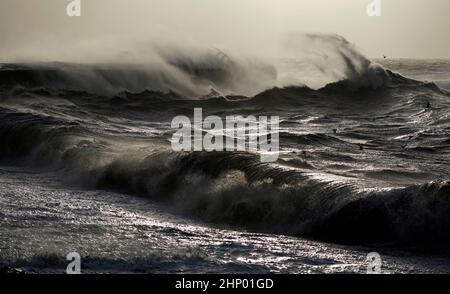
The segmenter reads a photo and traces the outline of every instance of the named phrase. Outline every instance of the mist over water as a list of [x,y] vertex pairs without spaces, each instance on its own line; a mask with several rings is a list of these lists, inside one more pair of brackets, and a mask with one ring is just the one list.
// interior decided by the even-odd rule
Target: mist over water
[[[46,62],[45,68],[61,72],[74,86],[103,94],[116,94],[121,91],[140,92],[145,90],[172,91],[189,98],[199,98],[214,91],[227,95],[242,95],[250,97],[270,88],[302,85],[318,89],[329,83],[344,80],[353,80],[355,87],[381,86],[384,81],[381,67],[374,64],[360,53],[355,46],[339,35],[290,34],[279,44],[267,44],[247,51],[232,49],[228,51],[216,47],[190,43],[185,40],[155,40],[144,42],[132,42],[124,40],[108,41],[103,44],[90,44],[88,48],[81,46],[75,46],[69,51],[51,52],[38,57],[9,57],[15,61],[30,64]],[[264,56],[264,51],[268,46],[277,47],[277,56]],[[97,49],[106,47],[107,51],[100,54]]]

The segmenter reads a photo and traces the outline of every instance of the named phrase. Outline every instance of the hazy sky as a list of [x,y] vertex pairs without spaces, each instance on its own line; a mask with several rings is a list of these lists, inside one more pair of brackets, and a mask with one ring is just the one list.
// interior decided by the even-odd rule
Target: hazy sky
[[[382,0],[382,15],[378,17],[368,17],[365,9],[372,0],[82,0],[82,17],[68,17],[65,10],[68,0],[0,0],[0,59],[34,56],[38,58],[46,56],[50,59],[53,52],[68,53],[81,46],[88,46],[100,40],[125,39],[138,41],[162,38],[175,39],[181,42],[197,42],[224,48],[256,48],[270,55],[273,45],[292,33],[336,33],[343,36],[356,45],[369,57],[379,57],[385,54],[392,57],[435,58],[441,57],[450,58],[450,0]],[[107,43],[100,49],[104,52],[115,49],[113,43]],[[123,50],[127,48],[122,40]]]

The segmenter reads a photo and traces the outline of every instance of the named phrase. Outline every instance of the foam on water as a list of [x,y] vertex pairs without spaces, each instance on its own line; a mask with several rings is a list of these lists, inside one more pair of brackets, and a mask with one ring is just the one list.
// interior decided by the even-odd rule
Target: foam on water
[[[311,37],[325,48],[344,44],[346,49],[332,58],[338,63],[336,80],[316,89],[301,85],[277,88],[274,80],[261,84],[253,82],[252,71],[274,78],[273,68],[264,63],[232,63],[225,66],[209,55],[186,58],[179,54],[164,56],[171,69],[169,74],[160,68],[143,70],[134,66],[57,64],[8,65],[0,70],[0,160],[5,164],[35,169],[42,173],[58,173],[60,177],[57,182],[35,174],[29,184],[27,174],[8,171],[3,174],[1,201],[10,209],[0,212],[7,221],[1,225],[3,243],[8,249],[1,259],[20,266],[29,261],[42,271],[41,261],[54,271],[53,261],[67,248],[57,245],[74,243],[76,248],[81,248],[93,270],[121,271],[135,262],[139,270],[169,272],[178,271],[189,262],[192,272],[213,271],[218,263],[228,265],[225,270],[294,272],[307,270],[331,271],[341,263],[304,252],[302,262],[288,260],[299,254],[297,244],[313,249],[317,246],[357,264],[347,249],[339,251],[337,247],[275,235],[280,234],[308,237],[335,243],[412,245],[424,248],[448,246],[450,239],[449,231],[450,193],[449,94],[434,83],[408,78],[438,73],[439,66],[420,61],[391,63],[400,73],[375,64],[357,53],[345,40],[335,37],[327,39]],[[174,152],[170,151],[171,119],[177,115],[192,115],[194,107],[202,107],[205,115],[278,115],[281,119],[281,152],[279,162],[263,165],[255,154],[240,152],[211,153],[201,152]],[[211,249],[207,242],[231,247],[238,252],[244,245],[243,253],[230,262],[218,248]],[[198,222],[211,225],[224,225],[236,229],[275,234],[271,236],[206,228]],[[43,242],[52,235],[58,235],[53,245],[40,252],[35,251],[26,244]],[[180,235],[199,236],[179,251],[173,251],[174,243]],[[117,253],[94,246],[103,238],[120,249]],[[205,96],[212,82],[221,89],[228,88],[226,100],[220,92]],[[280,242],[287,253],[281,256],[264,246]],[[173,217],[163,212],[159,215],[159,204],[184,217]],[[259,262],[251,257],[252,249],[267,253]],[[73,235],[92,238],[92,243],[73,240]],[[160,253],[155,242],[163,242],[167,248]],[[231,245],[219,239],[230,233]],[[109,264],[109,269],[95,269],[96,264]],[[126,194],[105,193],[102,189],[112,189]],[[391,271],[404,271],[403,265],[391,267]],[[251,85],[248,94],[240,91],[247,84]],[[90,190],[70,188],[73,183]],[[199,247],[209,253],[197,255]],[[417,72],[423,62],[424,73]],[[156,267],[145,267],[151,261]],[[42,224],[42,229],[30,232]],[[283,268],[276,266],[281,259]]]

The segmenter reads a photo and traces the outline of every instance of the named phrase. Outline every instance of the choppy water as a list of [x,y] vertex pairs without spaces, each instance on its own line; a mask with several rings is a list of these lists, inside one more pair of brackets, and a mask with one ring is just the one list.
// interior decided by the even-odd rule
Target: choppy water
[[[338,272],[343,271],[364,272],[366,253],[376,250],[383,254],[387,272],[448,272],[446,253],[430,253],[428,248],[446,248],[450,240],[450,164],[450,97],[447,91],[450,65],[449,61],[387,60],[380,66],[366,67],[367,71],[316,90],[304,86],[268,89],[254,96],[197,97],[179,85],[171,85],[169,77],[132,68],[58,64],[20,65],[3,65],[0,71],[0,155],[4,167],[0,173],[1,262],[36,271],[61,271],[66,262],[60,257],[73,250],[82,254],[85,266],[89,271],[126,272]],[[261,163],[257,154],[241,152],[173,152],[170,147],[172,118],[177,115],[192,116],[194,107],[201,107],[205,115],[277,115],[281,117],[280,159],[273,164]],[[184,64],[179,67],[196,78],[196,83],[205,84],[208,79],[221,89],[231,83],[227,71],[194,70]],[[141,89],[145,84],[159,86],[146,89]]]
[[368,253],[375,250],[382,254],[383,261],[382,272],[387,273],[449,273],[448,258],[445,254],[429,254],[401,249],[377,247],[353,247],[328,244],[292,237],[236,231],[216,226],[210,226],[200,221],[177,216],[171,207],[156,205],[144,199],[135,198],[128,195],[61,184],[60,179],[52,175],[20,170],[10,167],[5,167],[0,170],[1,217],[2,221],[0,258],[2,263],[32,273],[64,273],[68,264],[64,257],[70,252],[78,252],[81,256],[81,270],[85,273],[253,273],[257,274],[272,273],[366,273],[368,263],[366,259]]

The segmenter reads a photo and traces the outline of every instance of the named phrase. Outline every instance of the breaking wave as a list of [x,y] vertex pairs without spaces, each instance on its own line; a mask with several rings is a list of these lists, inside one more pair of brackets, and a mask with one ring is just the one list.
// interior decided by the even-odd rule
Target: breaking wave
[[[55,170],[87,185],[118,190],[146,197],[169,205],[179,212],[200,218],[209,222],[264,232],[297,235],[338,243],[393,242],[407,243],[422,242],[429,245],[446,244],[450,241],[448,227],[450,223],[450,181],[440,181],[397,189],[361,190],[352,185],[330,180],[317,180],[307,172],[291,168],[280,162],[276,164],[262,164],[256,155],[236,152],[232,153],[217,152],[213,153],[175,153],[162,148],[155,148],[150,151],[128,153],[116,152],[107,140],[92,140],[92,134],[77,123],[68,125],[54,119],[22,114],[2,113],[3,124],[0,128],[0,151],[4,160],[23,159],[23,164]],[[321,144],[326,143],[328,139],[317,136],[306,136],[307,144],[317,141]],[[309,171],[314,174],[314,167]]]

